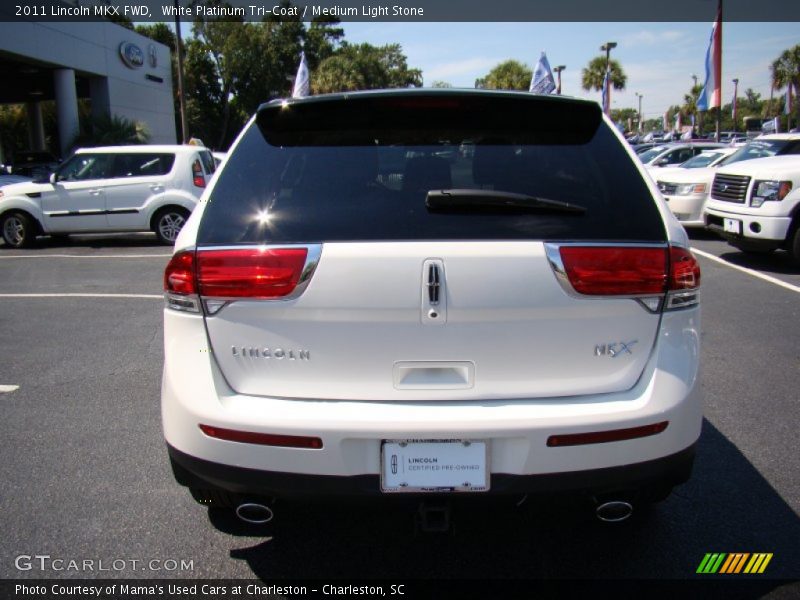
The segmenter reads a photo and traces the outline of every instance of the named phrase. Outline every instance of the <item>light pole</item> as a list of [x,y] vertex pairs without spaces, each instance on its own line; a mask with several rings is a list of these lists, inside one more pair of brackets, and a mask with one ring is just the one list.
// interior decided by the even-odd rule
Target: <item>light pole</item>
[[638,113],[639,121],[639,132],[641,133],[643,129],[642,116],[642,101],[643,95],[637,92],[635,93],[638,99],[639,105]]
[[187,124],[183,76],[183,49],[180,25],[179,0],[174,0],[176,37],[177,65],[179,107],[181,126],[181,144],[185,143],[188,139]]
[[[693,90],[697,87],[697,82],[698,78],[697,75],[693,74],[692,73],[691,77],[693,80]],[[693,93],[695,92],[691,92]]]
[[732,109],[733,127],[733,131],[736,132],[737,130],[737,108],[738,86],[739,79],[735,78],[731,81],[734,83],[734,93]]
[[601,46],[600,50],[606,52],[606,76],[604,80],[606,105],[603,110],[608,114],[611,105],[610,96],[611,79],[610,74],[610,53],[613,48],[617,47],[617,42],[608,42]]
[[557,89],[556,91],[557,95],[561,95],[562,91],[561,80],[561,72],[567,67],[563,65],[559,65],[561,66],[557,66],[553,69],[557,76]]

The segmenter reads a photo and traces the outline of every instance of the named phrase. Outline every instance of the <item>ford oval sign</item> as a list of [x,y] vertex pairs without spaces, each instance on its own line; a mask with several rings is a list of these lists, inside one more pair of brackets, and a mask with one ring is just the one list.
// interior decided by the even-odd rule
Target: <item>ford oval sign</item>
[[140,47],[130,42],[123,42],[120,46],[119,50],[121,59],[125,65],[132,69],[136,69],[142,67],[145,60],[143,51]]

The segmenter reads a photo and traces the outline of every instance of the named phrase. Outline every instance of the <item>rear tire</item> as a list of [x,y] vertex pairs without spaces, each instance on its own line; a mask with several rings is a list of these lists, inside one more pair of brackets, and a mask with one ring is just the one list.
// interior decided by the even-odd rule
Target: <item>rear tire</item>
[[178,207],[166,207],[158,212],[153,219],[153,230],[162,244],[169,245],[174,245],[176,239],[180,231],[185,224],[190,214],[188,210]]
[[34,221],[25,213],[13,211],[5,214],[0,221],[0,230],[6,246],[13,248],[26,248],[31,246],[35,239],[37,231]]
[[788,249],[793,259],[796,264],[800,265],[800,225],[794,229],[794,232],[787,249]]

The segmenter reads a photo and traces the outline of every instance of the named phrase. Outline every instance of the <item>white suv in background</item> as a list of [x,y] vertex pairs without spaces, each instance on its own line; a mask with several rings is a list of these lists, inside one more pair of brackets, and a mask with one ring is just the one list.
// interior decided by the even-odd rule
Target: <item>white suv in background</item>
[[173,244],[180,230],[197,203],[216,167],[210,150],[192,145],[139,145],[79,149],[47,179],[4,186],[0,191],[0,232],[7,247],[25,247],[31,245],[37,235],[65,235],[73,233],[88,233],[154,231],[162,243]]
[[764,253],[783,248],[800,264],[800,155],[784,155],[745,161],[720,168],[715,176],[710,197],[706,204],[705,219],[707,227],[721,235],[733,246],[745,252]]
[[[406,497],[430,507],[430,500],[567,491],[594,499],[600,519],[624,520],[636,504],[660,500],[689,476],[703,417],[697,379],[700,341],[699,270],[683,231],[628,146],[595,102],[514,92],[405,90],[310,97],[265,103],[239,137],[203,201],[182,231],[165,274],[165,357],[162,386],[163,427],[175,476],[202,504],[232,507],[246,521],[264,521],[271,517],[270,498],[293,495]],[[457,152],[467,142],[475,152]]]

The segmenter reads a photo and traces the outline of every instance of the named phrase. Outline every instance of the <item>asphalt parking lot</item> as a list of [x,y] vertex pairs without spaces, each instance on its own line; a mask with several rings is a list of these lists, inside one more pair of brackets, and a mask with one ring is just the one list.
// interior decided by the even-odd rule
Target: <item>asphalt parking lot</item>
[[[170,252],[150,236],[80,237],[61,245],[45,240],[31,250],[0,249],[0,399],[4,428],[0,441],[0,510],[0,578],[107,577],[146,578],[490,578],[693,578],[701,559],[709,552],[774,553],[762,580],[776,597],[799,597],[800,574],[800,456],[798,449],[800,402],[800,271],[783,252],[753,260],[710,235],[696,232],[692,237],[703,270],[702,385],[705,392],[705,420],[693,478],[651,513],[617,527],[602,526],[574,507],[535,503],[525,506],[457,507],[452,534],[414,534],[412,514],[405,509],[277,504],[275,522],[262,528],[247,527],[226,514],[200,507],[172,479],[161,434],[159,401],[162,355],[161,277]],[[101,574],[20,566],[19,555],[45,555],[66,560],[124,561],[124,567]]]

